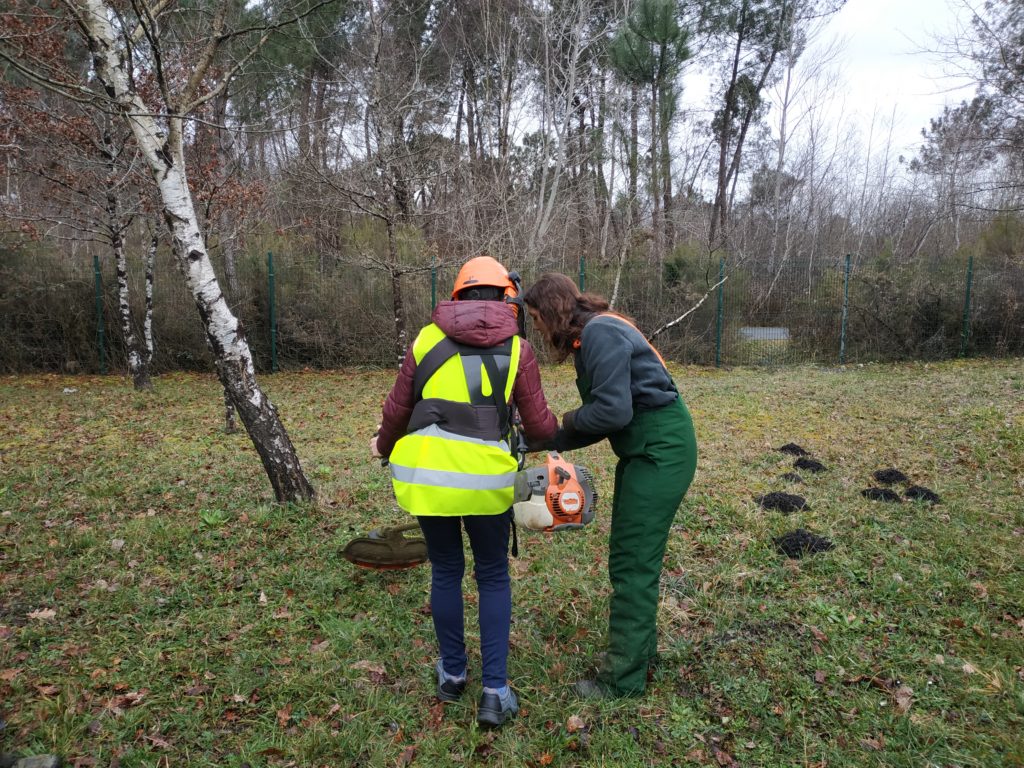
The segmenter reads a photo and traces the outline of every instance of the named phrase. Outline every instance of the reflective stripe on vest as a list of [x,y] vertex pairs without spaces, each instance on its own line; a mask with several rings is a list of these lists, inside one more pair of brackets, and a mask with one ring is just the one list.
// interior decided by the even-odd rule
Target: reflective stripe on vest
[[[396,444],[389,458],[395,495],[400,506],[413,515],[450,516],[502,513],[512,505],[518,462],[510,451],[508,442],[496,434],[492,440],[457,434],[432,424],[402,437]],[[456,354],[442,364],[424,385],[422,397],[460,403],[471,403],[471,379],[484,395],[491,395],[493,386],[480,355],[462,355]],[[418,364],[446,335],[432,323],[422,330],[413,345],[413,356]],[[506,401],[511,395],[520,357],[520,338],[513,337],[505,390]]]

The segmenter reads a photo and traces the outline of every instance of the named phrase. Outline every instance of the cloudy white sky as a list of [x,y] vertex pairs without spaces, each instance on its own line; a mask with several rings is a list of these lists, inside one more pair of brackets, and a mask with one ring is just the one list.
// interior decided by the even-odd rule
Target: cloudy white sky
[[938,47],[936,37],[952,35],[956,27],[958,13],[963,14],[959,0],[850,0],[829,24],[822,38],[839,37],[846,41],[838,61],[840,74],[846,83],[846,109],[862,127],[869,124],[873,113],[888,122],[895,108],[893,143],[897,151],[911,151],[920,141],[920,129],[928,125],[929,118],[940,114],[944,104],[956,104],[973,93],[957,80],[948,76],[947,68],[933,51]]

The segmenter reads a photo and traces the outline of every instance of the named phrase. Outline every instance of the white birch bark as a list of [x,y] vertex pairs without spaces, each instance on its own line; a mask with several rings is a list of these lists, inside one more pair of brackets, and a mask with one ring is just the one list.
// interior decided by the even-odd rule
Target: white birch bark
[[145,307],[144,328],[145,360],[147,367],[151,365],[154,353],[154,343],[152,330],[153,322],[153,310],[155,259],[159,241],[157,233],[153,231],[145,259]]
[[309,500],[315,494],[303,473],[298,458],[275,408],[258,385],[251,353],[240,324],[231,311],[219,286],[199,224],[185,171],[181,117],[171,105],[167,105],[166,130],[153,115],[158,112],[145,104],[129,76],[126,49],[120,45],[111,22],[113,11],[104,0],[72,0],[72,5],[86,34],[95,70],[112,101],[129,122],[137,143],[158,187],[164,218],[171,233],[173,249],[202,318],[215,359],[218,375],[238,412],[260,456],[279,501]]

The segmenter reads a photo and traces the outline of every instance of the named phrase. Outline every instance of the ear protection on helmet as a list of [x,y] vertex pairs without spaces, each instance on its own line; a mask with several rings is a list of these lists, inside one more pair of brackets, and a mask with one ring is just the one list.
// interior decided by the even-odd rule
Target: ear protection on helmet
[[505,303],[511,305],[513,312],[517,319],[518,329],[519,335],[525,337],[526,333],[525,326],[526,313],[525,305],[521,297],[522,291],[522,281],[518,271],[512,271],[508,273],[511,288],[505,290],[505,294],[504,299]]

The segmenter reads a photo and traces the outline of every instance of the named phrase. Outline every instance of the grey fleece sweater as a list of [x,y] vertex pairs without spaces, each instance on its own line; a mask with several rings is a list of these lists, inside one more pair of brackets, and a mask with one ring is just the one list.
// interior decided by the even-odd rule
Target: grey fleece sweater
[[678,397],[678,390],[653,349],[639,331],[616,317],[599,315],[590,320],[582,331],[579,350],[574,356],[577,375],[590,382],[591,402],[580,407],[574,414],[573,426],[577,431],[595,436],[607,436],[625,427],[632,420],[635,410],[651,410],[670,404]]

